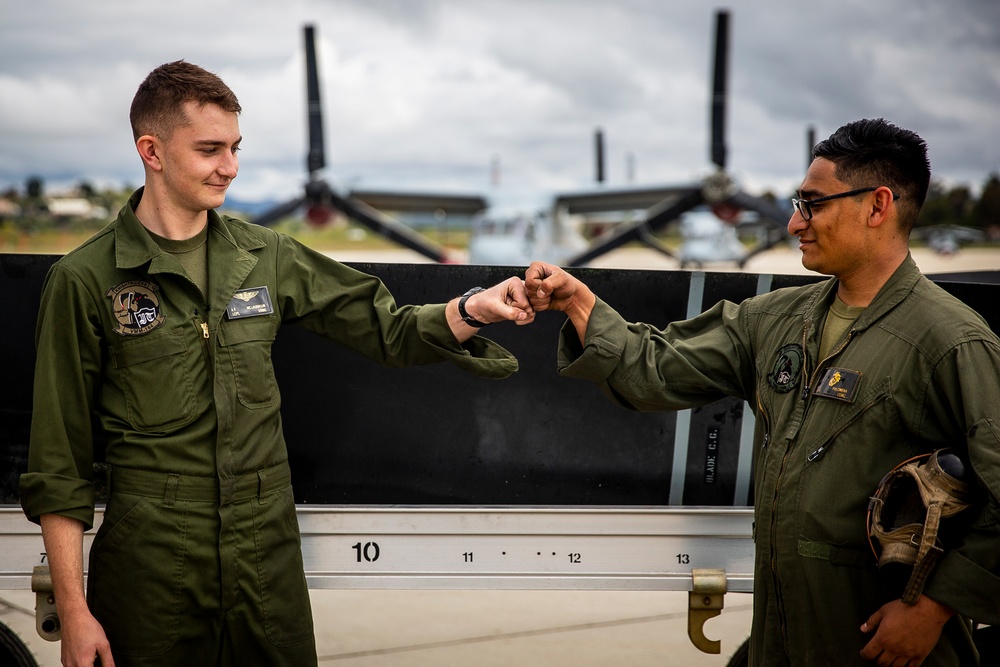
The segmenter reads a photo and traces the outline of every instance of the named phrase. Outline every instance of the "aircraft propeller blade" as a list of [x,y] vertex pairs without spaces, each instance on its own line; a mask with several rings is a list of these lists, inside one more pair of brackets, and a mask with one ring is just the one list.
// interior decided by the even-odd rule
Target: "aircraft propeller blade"
[[409,227],[385,215],[376,209],[354,199],[341,196],[327,187],[323,195],[330,206],[339,210],[355,221],[375,232],[438,263],[446,263],[451,261],[444,251],[431,243]]
[[729,202],[743,208],[753,210],[781,229],[785,228],[792,213],[791,209],[786,209],[775,203],[761,197],[750,195],[742,191],[738,191],[728,199]]
[[269,226],[294,213],[306,203],[307,197],[299,197],[284,203],[279,204],[253,219],[253,222],[258,225]]
[[595,258],[634,240],[645,242],[644,237],[654,231],[679,218],[681,214],[698,206],[706,201],[700,189],[692,189],[675,200],[670,201],[669,205],[655,206],[648,211],[644,219],[635,223],[620,226],[605,240],[598,240],[583,252],[565,261],[566,266],[581,266]]
[[602,128],[595,129],[595,181],[599,184],[603,184],[605,179],[604,164],[605,155],[604,150],[604,140]]
[[308,25],[304,28],[306,56],[308,131],[309,147],[307,157],[307,169],[312,181],[315,173],[325,167],[325,155],[322,119],[322,111],[315,43],[315,31],[314,26]]
[[716,31],[714,69],[711,111],[711,161],[721,170],[725,170],[727,159],[727,149],[725,137],[727,86],[729,15],[728,10],[721,10],[716,13]]
[[815,126],[811,125],[807,127],[807,134],[806,141],[807,145],[806,166],[807,171],[813,160],[812,152],[816,144],[816,130]]
[[322,109],[315,41],[315,28],[311,24],[304,27],[308,112],[308,143],[307,166],[309,177],[303,196],[279,205],[257,217],[253,222],[263,225],[270,225],[306,206],[316,209],[322,215],[322,209],[336,209],[375,232],[437,262],[450,261],[445,252],[405,225],[356,200],[337,194],[326,181],[318,177],[317,173],[325,167],[325,151],[323,135]]
[[728,202],[743,208],[755,211],[767,225],[766,237],[747,252],[739,263],[742,268],[750,258],[769,249],[782,242],[787,241],[790,237],[787,231],[787,223],[792,213],[778,204],[763,198],[750,195],[742,191],[738,191],[728,198]]

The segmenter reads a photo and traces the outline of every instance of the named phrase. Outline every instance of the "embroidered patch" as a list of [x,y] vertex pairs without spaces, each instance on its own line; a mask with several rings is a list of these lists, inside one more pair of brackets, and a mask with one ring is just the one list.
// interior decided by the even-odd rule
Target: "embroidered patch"
[[853,402],[862,374],[861,372],[841,368],[831,367],[826,370],[821,380],[814,389],[814,395],[827,397],[847,402]]
[[792,343],[781,347],[777,352],[777,356],[771,371],[767,376],[768,383],[777,393],[786,393],[791,391],[798,385],[804,359],[803,351],[799,344]]
[[242,290],[234,294],[226,309],[226,315],[229,320],[273,314],[273,308],[267,285]]
[[158,297],[156,293],[159,288],[155,283],[143,281],[128,281],[111,288],[106,294],[107,298],[111,299],[113,314],[119,325],[114,331],[120,335],[127,336],[142,335],[161,325],[165,318],[161,311]]

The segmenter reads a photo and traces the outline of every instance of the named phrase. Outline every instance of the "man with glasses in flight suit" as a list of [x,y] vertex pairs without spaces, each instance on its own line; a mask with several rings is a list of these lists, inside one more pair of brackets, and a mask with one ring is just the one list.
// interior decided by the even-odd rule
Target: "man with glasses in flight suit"
[[[1000,343],[981,317],[921,275],[908,251],[908,239],[931,179],[925,143],[919,136],[880,119],[850,122],[816,147],[787,229],[798,238],[804,267],[833,278],[813,285],[774,291],[736,304],[722,301],[698,317],[661,328],[625,321],[583,283],[558,267],[535,262],[526,273],[526,288],[536,312],[556,309],[569,315],[559,345],[559,373],[595,382],[614,402],[634,410],[675,410],[699,406],[728,395],[747,399],[756,417],[754,461],[755,539],[754,613],[750,641],[751,666],[978,665],[967,619],[1000,624]],[[913,605],[902,602],[899,584],[880,573],[867,539],[866,512],[881,478],[903,460],[950,446],[966,465],[981,503],[942,556]]]

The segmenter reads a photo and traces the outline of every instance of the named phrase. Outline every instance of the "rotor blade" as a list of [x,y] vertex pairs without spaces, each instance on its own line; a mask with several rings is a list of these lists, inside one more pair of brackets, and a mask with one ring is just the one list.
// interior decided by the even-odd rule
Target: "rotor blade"
[[716,28],[713,83],[711,109],[711,161],[721,169],[726,169],[727,149],[725,138],[727,76],[728,56],[729,14],[728,10],[719,10],[716,14]]
[[807,171],[813,159],[813,150],[816,144],[816,131],[815,126],[811,125],[807,127],[807,136],[806,140],[807,146],[806,167]]
[[766,238],[748,251],[746,255],[739,262],[740,268],[744,267],[747,261],[758,254],[768,250],[780,243],[787,241],[791,237],[786,233],[773,228],[768,230]]
[[694,184],[690,185],[643,188],[630,188],[561,194],[556,197],[553,208],[563,209],[570,214],[611,212],[618,211],[645,210],[661,204],[664,200],[676,198],[701,186]]
[[306,201],[306,197],[300,197],[275,206],[252,220],[256,224],[264,226],[269,226],[275,223],[297,211]]
[[646,223],[650,231],[656,231],[677,219],[684,213],[704,203],[705,199],[703,191],[699,188],[690,191],[668,205],[664,202],[660,205],[652,208],[647,212]]
[[488,208],[488,203],[484,197],[476,195],[458,195],[393,191],[351,190],[347,196],[382,211],[403,212],[431,212],[442,211],[448,215],[473,215]]
[[595,129],[595,179],[597,183],[603,183],[605,179],[604,172],[604,140],[602,128]]
[[308,122],[308,133],[309,149],[307,159],[307,168],[311,179],[315,172],[325,167],[325,157],[322,118],[322,113],[314,33],[316,29],[311,25],[306,25],[305,31],[306,68],[307,80]]
[[788,221],[792,213],[791,209],[786,209],[776,203],[763,198],[750,195],[742,191],[738,191],[726,200],[740,207],[755,211],[775,228],[786,232]]
[[762,220],[769,224],[765,238],[747,252],[739,263],[742,268],[749,259],[791,238],[787,231],[787,224],[792,212],[775,203],[763,198],[750,195],[741,190],[730,197],[727,201],[743,208],[755,211],[759,214]]
[[668,205],[653,207],[642,221],[619,227],[605,240],[600,240],[592,245],[588,249],[566,261],[565,266],[580,266],[596,258],[633,240],[638,240],[642,241],[645,235],[662,227],[676,219],[683,213],[703,203],[704,197],[700,189],[691,190]]
[[379,211],[359,201],[343,197],[328,189],[325,195],[329,204],[357,222],[367,227],[373,231],[436,262],[443,263],[448,262],[449,258],[444,251],[407,226],[383,214]]
[[671,250],[668,246],[650,232],[647,226],[644,225],[639,228],[640,240],[646,246],[672,259],[677,260],[678,258],[677,254]]

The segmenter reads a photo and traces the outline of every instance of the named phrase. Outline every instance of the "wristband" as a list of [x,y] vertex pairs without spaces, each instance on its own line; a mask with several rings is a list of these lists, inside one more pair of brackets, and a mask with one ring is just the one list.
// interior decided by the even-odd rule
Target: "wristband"
[[471,317],[467,312],[465,306],[467,300],[472,296],[481,292],[485,291],[485,289],[481,287],[474,287],[463,294],[459,300],[458,305],[458,312],[464,322],[471,327],[480,328],[488,325],[489,323],[479,321]]

